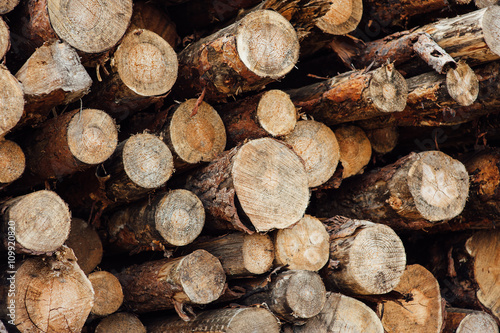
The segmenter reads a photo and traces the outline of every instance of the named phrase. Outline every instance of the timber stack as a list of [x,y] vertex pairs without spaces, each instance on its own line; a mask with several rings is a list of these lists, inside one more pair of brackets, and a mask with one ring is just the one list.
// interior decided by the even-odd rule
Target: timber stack
[[495,0],[378,0],[0,0],[0,332],[42,333],[55,332],[113,333],[118,332],[322,333],[335,332],[499,333],[500,317],[500,4]]

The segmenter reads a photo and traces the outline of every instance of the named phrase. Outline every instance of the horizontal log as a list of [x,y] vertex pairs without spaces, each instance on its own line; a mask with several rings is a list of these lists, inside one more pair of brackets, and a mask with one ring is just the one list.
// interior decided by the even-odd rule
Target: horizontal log
[[498,333],[499,330],[498,326],[493,317],[486,313],[481,311],[476,311],[467,309],[447,308],[446,311],[446,315],[445,324],[443,329],[443,333],[454,333],[477,332],[485,332]]
[[386,154],[394,150],[398,142],[399,134],[397,126],[393,126],[389,125],[384,127],[371,129],[365,129],[365,132],[369,141],[374,152],[380,154]]
[[123,303],[123,297],[124,299],[122,288],[117,278],[112,274],[106,271],[98,271],[88,275],[88,278],[92,285],[94,292],[94,303],[90,313],[96,316],[107,316],[117,311]]
[[0,189],[3,188],[21,177],[25,170],[26,163],[25,155],[23,151],[19,145],[12,141],[8,140],[0,140]]
[[2,137],[15,127],[22,117],[25,103],[24,98],[23,89],[20,83],[10,72],[5,66],[1,65],[0,68],[0,89],[3,93],[0,96],[0,135]]
[[[3,59],[5,56],[10,47],[10,33],[9,28],[3,19],[0,16],[0,59]],[[1,7],[0,9],[0,13],[2,11]]]
[[65,245],[72,249],[77,259],[77,263],[86,275],[90,274],[101,262],[103,254],[103,246],[100,238],[95,229],[82,219],[76,218],[72,218],[71,223],[71,227],[69,235],[65,243]]

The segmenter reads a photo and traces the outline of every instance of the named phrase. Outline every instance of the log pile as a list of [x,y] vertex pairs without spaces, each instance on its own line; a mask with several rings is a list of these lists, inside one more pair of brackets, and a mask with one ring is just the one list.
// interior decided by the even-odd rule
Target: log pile
[[500,6],[486,0],[466,1],[280,0],[172,0],[168,1],[0,0],[0,294],[0,332],[214,332],[291,333],[354,332],[499,333],[500,313]]

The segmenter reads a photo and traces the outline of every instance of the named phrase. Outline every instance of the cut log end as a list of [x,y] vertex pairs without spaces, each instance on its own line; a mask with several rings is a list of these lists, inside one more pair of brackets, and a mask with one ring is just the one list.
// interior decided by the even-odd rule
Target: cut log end
[[364,168],[369,162],[371,158],[372,150],[371,143],[363,130],[356,126],[351,125],[347,126],[342,126],[335,130],[335,135],[338,141],[340,152],[340,162],[342,166],[342,178],[344,179],[362,172]]
[[257,115],[258,121],[261,127],[273,136],[281,136],[289,134],[295,127],[297,120],[297,113],[295,107],[288,94],[280,90],[268,90],[262,96],[257,107]]
[[107,316],[117,311],[122,304],[124,296],[120,282],[113,274],[105,271],[99,271],[93,273],[88,276],[94,290],[94,304],[92,308],[91,313],[98,316]]
[[498,4],[498,0],[474,0],[474,5],[475,3],[476,7],[482,9],[482,8],[486,8],[491,6],[496,5]]
[[244,235],[242,248],[243,264],[247,271],[252,274],[262,274],[270,270],[273,266],[274,254],[274,246],[270,236],[256,233],[251,235]]
[[[189,99],[178,107],[175,111],[169,126],[169,140],[172,144],[173,150],[182,161],[191,164],[195,164],[201,162],[208,162],[212,160],[224,151],[226,144],[226,134],[223,122],[216,110],[206,103],[202,102],[197,106],[197,99]],[[197,110],[193,116],[195,107]]]
[[386,127],[368,130],[366,132],[367,137],[368,137],[371,144],[372,149],[377,153],[382,154],[386,154],[392,151],[396,147],[399,135],[398,131],[396,126],[390,126]]
[[178,69],[178,65],[177,56],[172,47],[162,38],[158,35],[150,31],[141,29],[136,29],[126,34],[114,55],[114,65],[117,69],[121,79],[126,86],[139,95],[144,96],[151,96],[162,95],[168,92],[176,82]]
[[449,95],[462,106],[468,106],[474,103],[478,97],[479,89],[479,82],[477,77],[473,70],[464,62],[459,62],[456,69],[451,68],[447,71],[446,78],[446,84]]
[[[3,59],[8,50],[10,46],[10,34],[9,29],[7,25],[4,20],[0,17],[0,60]],[[1,9],[2,5],[0,3],[0,15],[1,13]]]
[[101,262],[103,254],[103,246],[98,234],[95,230],[82,219],[73,218],[71,222],[71,228],[68,239],[66,240],[65,244],[74,251],[78,264],[85,274],[91,273]]
[[500,5],[494,5],[487,8],[482,19],[482,26],[484,35],[484,39],[486,43],[492,52],[499,56],[500,56],[500,25],[497,23],[500,22]]
[[483,312],[476,312],[467,315],[460,323],[460,324],[456,330],[456,333],[472,333],[477,332],[498,333],[499,329],[497,324],[493,318],[489,315]]
[[314,316],[318,314],[324,306],[326,299],[326,290],[323,282],[319,274],[309,271],[293,271],[293,274],[287,274],[289,278],[288,279],[285,293],[287,304],[294,317],[306,319]]
[[469,177],[464,165],[460,162],[441,152],[437,151],[428,151],[419,153],[419,157],[413,164],[408,172],[407,183],[414,201],[417,210],[421,216],[430,221],[438,221],[450,219],[460,214],[465,206],[469,188]]
[[183,189],[178,189],[170,192],[161,200],[157,207],[155,219],[156,229],[165,240],[170,244],[176,246],[183,246],[191,243],[201,232],[203,228],[205,220],[205,215],[204,208],[198,197],[191,192]]
[[316,23],[316,26],[322,30],[323,32],[335,35],[343,35],[355,30],[361,20],[363,9],[363,4],[361,0],[342,0],[332,2],[328,11],[324,16],[319,18]]
[[101,163],[108,159],[115,150],[117,145],[118,133],[116,125],[112,117],[103,111],[94,109],[84,109],[74,115],[69,124],[67,131],[68,145],[71,152],[76,159],[86,164],[93,165]]
[[50,22],[53,29],[61,39],[67,42],[76,49],[88,53],[101,53],[113,47],[123,36],[130,22],[132,14],[132,0],[123,0],[111,2],[104,2],[93,0],[78,1],[74,0],[48,0],[47,5]]
[[245,16],[239,23],[236,38],[237,49],[239,57],[248,69],[258,76],[263,77],[268,77],[272,79],[277,79],[288,73],[295,65],[298,59],[300,46],[297,35],[292,25],[282,16],[276,12],[268,10],[257,10]]
[[333,175],[339,162],[340,154],[340,149],[335,134],[330,128],[323,124],[312,120],[306,120],[304,121],[299,121],[292,133],[285,138],[285,142],[291,145],[294,151],[303,159],[308,177],[309,187],[316,187],[321,185],[330,179]]
[[373,75],[370,81],[369,88],[368,88],[373,105],[380,111],[389,113],[402,111],[405,110],[408,93],[408,87],[406,81],[402,75],[396,70],[392,64],[389,64],[373,71]]
[[0,3],[0,15],[3,15],[11,11],[19,4],[20,0],[2,0]]
[[290,269],[307,270],[316,271],[320,269],[327,263],[329,256],[329,236],[323,224],[316,218],[306,214],[297,224],[290,228],[277,231],[275,237],[275,252],[276,250],[275,260],[278,265],[287,265]]
[[55,251],[64,244],[69,234],[71,222],[71,215],[68,206],[55,192],[43,190],[31,193],[20,198],[16,198],[14,203],[8,207],[8,212],[9,220],[15,221],[16,231],[16,240],[23,248],[29,251],[45,253]]
[[151,189],[160,187],[169,179],[173,172],[173,157],[169,149],[166,144],[154,135],[144,133],[132,136],[128,139],[123,148],[122,156],[124,169],[129,178],[136,184],[144,188]]
[[117,332],[128,333],[146,333],[146,328],[138,318],[134,315],[130,313],[115,313],[103,319],[97,326],[94,333],[113,333]]
[[12,129],[19,121],[23,115],[24,107],[24,97],[23,90],[19,82],[5,67],[1,66],[0,69],[0,91],[2,92],[0,95],[0,136],[2,136]]
[[286,228],[294,224],[303,216],[309,200],[309,191],[307,174],[300,158],[289,148],[279,141],[269,138],[263,138],[248,142],[240,148],[233,160],[232,175],[235,191],[242,208],[257,231],[265,231]]
[[0,184],[7,184],[12,182],[21,177],[25,169],[26,164],[24,152],[22,150],[17,144],[11,141],[7,140],[2,140],[0,143]]

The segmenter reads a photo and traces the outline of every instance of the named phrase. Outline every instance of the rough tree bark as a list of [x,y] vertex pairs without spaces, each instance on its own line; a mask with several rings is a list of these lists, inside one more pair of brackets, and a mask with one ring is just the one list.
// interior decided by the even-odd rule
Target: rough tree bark
[[96,316],[107,316],[115,312],[119,309],[123,302],[124,297],[122,288],[118,279],[112,274],[106,271],[98,271],[88,275],[88,278],[92,285],[94,292],[94,303],[90,313]]
[[78,264],[85,274],[90,274],[101,262],[103,254],[103,246],[98,234],[90,225],[83,220],[78,218],[73,218],[71,222],[71,227],[69,235],[65,243],[65,245],[72,249],[77,259]]

